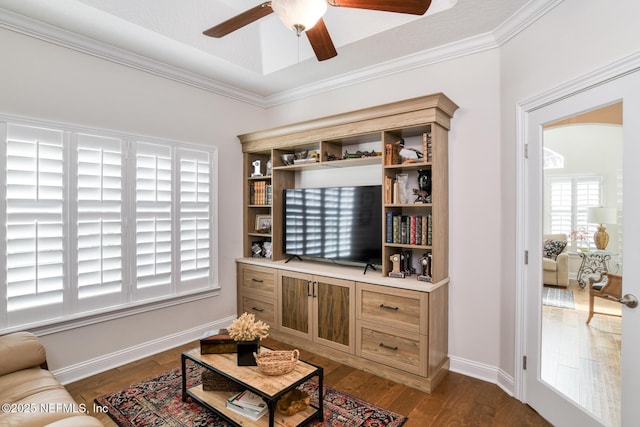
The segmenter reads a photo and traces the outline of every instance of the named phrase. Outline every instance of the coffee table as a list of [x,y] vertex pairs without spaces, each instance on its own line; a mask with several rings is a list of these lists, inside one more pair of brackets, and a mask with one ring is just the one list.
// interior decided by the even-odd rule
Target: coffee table
[[[234,425],[243,426],[252,425],[273,427],[274,425],[290,427],[303,425],[315,418],[323,422],[323,368],[303,361],[298,361],[294,370],[287,374],[276,376],[263,375],[257,366],[237,366],[237,353],[217,354],[201,354],[200,349],[196,348],[182,353],[181,365],[182,369],[182,400],[185,401],[189,397],[215,412]],[[187,360],[223,376],[262,397],[268,406],[268,417],[263,417],[257,421],[253,421],[226,408],[226,400],[236,393],[224,391],[204,391],[202,385],[187,388],[186,379],[186,364]],[[310,406],[306,409],[291,416],[285,416],[276,412],[276,405],[279,399],[285,394],[313,377],[317,377],[318,385],[318,407]],[[260,351],[272,351],[267,348],[261,347]]]

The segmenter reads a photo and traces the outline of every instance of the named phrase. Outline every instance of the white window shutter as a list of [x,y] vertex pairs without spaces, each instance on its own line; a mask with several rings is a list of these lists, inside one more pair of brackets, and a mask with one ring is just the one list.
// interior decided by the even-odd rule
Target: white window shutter
[[77,141],[77,275],[78,297],[81,311],[112,306],[121,302],[122,277],[123,271],[122,248],[122,200],[123,196],[122,181],[122,143],[119,139],[83,134],[78,134]]
[[6,164],[6,243],[7,311],[9,325],[27,323],[62,315],[62,304],[65,281],[64,268],[64,226],[63,222],[64,184],[64,165],[63,132],[55,130],[12,124],[7,124]]
[[179,171],[179,211],[180,255],[180,291],[206,287],[210,285],[211,267],[211,203],[211,156],[208,152],[202,151],[178,149]]
[[171,266],[172,261],[172,159],[170,147],[157,144],[136,143],[136,187],[135,191],[136,229],[136,272],[137,280],[136,285],[137,299],[149,298],[162,295],[171,284],[172,276]]

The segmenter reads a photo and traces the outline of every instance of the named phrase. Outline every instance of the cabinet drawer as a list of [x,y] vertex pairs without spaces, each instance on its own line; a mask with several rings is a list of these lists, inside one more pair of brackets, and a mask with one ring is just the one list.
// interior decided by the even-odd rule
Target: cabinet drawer
[[275,328],[275,308],[274,303],[260,300],[244,295],[240,295],[241,300],[240,305],[242,312],[253,313],[255,316],[256,320],[261,320],[268,324],[271,328]]
[[358,349],[361,357],[415,374],[426,375],[426,337],[418,334],[404,333],[390,329],[386,329],[361,325],[358,332]]
[[275,297],[275,290],[276,270],[269,268],[241,264],[239,267],[239,273],[238,282],[240,287],[240,291],[250,293],[256,292],[256,293],[271,297]]
[[379,323],[383,325],[395,327],[416,332],[426,333],[426,331],[421,331],[421,319],[425,319],[428,317],[426,299],[428,295],[418,292],[392,288],[388,288],[359,283],[358,290],[358,316],[360,320],[370,321]]

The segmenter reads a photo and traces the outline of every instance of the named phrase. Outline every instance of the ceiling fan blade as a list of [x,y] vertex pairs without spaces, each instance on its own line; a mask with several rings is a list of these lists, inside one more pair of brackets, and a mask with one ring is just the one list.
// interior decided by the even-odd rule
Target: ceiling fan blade
[[219,24],[203,32],[204,35],[219,38],[260,19],[272,13],[271,2],[269,1],[254,7]]
[[431,3],[431,0],[328,0],[328,4],[334,6],[382,11],[408,14],[423,15],[428,9]]
[[337,56],[337,52],[324,22],[322,18],[310,29],[306,31],[308,39],[317,57],[318,61],[323,61]]

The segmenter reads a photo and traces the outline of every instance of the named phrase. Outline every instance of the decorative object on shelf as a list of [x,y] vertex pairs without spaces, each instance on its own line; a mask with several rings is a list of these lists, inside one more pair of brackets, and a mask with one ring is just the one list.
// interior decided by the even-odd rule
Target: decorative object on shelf
[[[431,193],[432,189],[432,174],[431,169],[418,169],[418,185],[419,189],[418,193],[414,189],[414,194],[417,194],[418,194],[418,199],[416,199],[415,203],[421,202],[424,203],[431,203],[432,201]],[[426,194],[426,196],[423,195]]]
[[289,416],[304,410],[308,408],[310,404],[310,395],[302,390],[296,388],[285,394],[278,402],[277,407],[277,411],[285,416]]
[[401,139],[395,142],[396,149],[402,164],[411,163],[422,162],[423,157],[423,153],[418,150],[413,148],[405,147],[404,143],[404,139]]
[[404,254],[398,253],[390,255],[390,260],[392,263],[392,271],[388,273],[389,277],[400,278],[405,278],[405,273],[401,271],[401,262]]
[[256,320],[254,314],[245,312],[233,322],[227,329],[231,338],[237,341],[237,360],[238,366],[257,366],[256,360],[253,354],[259,352],[259,344],[260,340],[268,336],[269,325],[260,320]]
[[615,225],[617,222],[616,215],[617,213],[615,208],[597,207],[589,207],[587,210],[587,222],[592,223],[599,224],[598,231],[595,232],[593,237],[595,245],[598,250],[605,250],[609,241],[609,235],[606,231],[604,224]]
[[308,157],[308,150],[305,150],[301,151],[295,152],[295,160],[307,159]]
[[263,374],[274,376],[286,374],[294,370],[299,357],[299,350],[295,349],[292,350],[263,351],[263,352],[254,354],[257,365]]
[[421,270],[421,274],[418,276],[417,281],[432,282],[432,275],[431,271],[432,267],[432,253],[425,253],[419,260]]
[[397,199],[396,203],[405,204],[409,202],[408,190],[407,186],[408,182],[408,174],[405,173],[396,175],[397,191]]
[[266,163],[266,176],[271,176],[272,174],[272,162],[270,158]]
[[330,153],[326,151],[325,152],[325,157],[326,161],[331,161],[340,160],[340,159],[337,155]]
[[284,166],[289,166],[294,164],[295,156],[293,153],[286,153],[281,155],[281,159],[283,163]]
[[261,170],[261,161],[259,160],[254,160],[252,163],[254,170],[251,176],[253,177],[262,176]]
[[346,150],[343,155],[343,159],[363,158],[380,156],[382,154],[374,150],[370,151],[361,151],[359,150],[354,153],[350,153]]
[[271,216],[267,215],[256,215],[256,220],[255,231],[258,233],[267,234],[271,234],[272,224],[272,220]]
[[270,241],[267,241],[263,242],[263,257],[267,258],[271,258],[272,256],[272,242]]
[[403,251],[402,254],[402,260],[401,258],[402,266],[402,270],[405,274],[405,276],[409,276],[415,274],[415,269],[412,265],[412,252],[410,251]]

